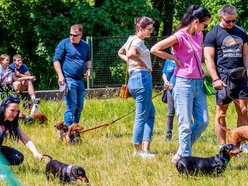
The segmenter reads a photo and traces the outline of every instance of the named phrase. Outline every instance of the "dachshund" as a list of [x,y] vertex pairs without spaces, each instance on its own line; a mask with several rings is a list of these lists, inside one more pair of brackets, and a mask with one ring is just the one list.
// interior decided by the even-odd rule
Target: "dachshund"
[[19,119],[23,120],[25,124],[26,123],[30,123],[34,121],[37,121],[41,124],[47,124],[48,119],[47,116],[41,113],[33,113],[28,116],[27,116],[23,113],[19,113]]
[[54,159],[50,156],[46,154],[43,154],[43,156],[45,156],[49,158],[50,159],[46,166],[46,170],[45,170],[47,181],[51,180],[50,179],[50,175],[52,174],[54,178],[57,177],[59,177],[60,181],[64,184],[69,182],[72,181],[76,181],[80,180],[83,183],[89,183],[89,181],[86,175],[86,171],[82,167],[78,166],[74,166],[63,163],[57,160],[52,160]]
[[83,127],[76,123],[73,124],[68,127],[66,126],[65,122],[59,122],[54,125],[55,130],[57,130],[58,131],[59,137],[64,144],[74,143],[78,143],[78,142],[82,141],[80,134],[82,132],[83,128]]
[[238,156],[239,158],[239,153],[242,151],[234,145],[232,144],[226,144],[221,147],[218,155],[207,158],[204,158],[192,156],[181,157],[178,161],[176,165],[177,171],[181,174],[185,173],[187,177],[196,175],[200,172],[204,174],[209,174],[216,173],[217,175],[223,172],[225,169],[232,156]]
[[241,142],[243,142],[247,140],[248,140],[248,126],[242,126],[237,128],[233,130],[231,130],[222,125],[220,121],[222,117],[225,117],[225,115],[221,115],[217,118],[219,125],[220,123],[220,126],[224,131],[228,133],[228,135],[227,142],[235,145],[238,147],[240,147]]

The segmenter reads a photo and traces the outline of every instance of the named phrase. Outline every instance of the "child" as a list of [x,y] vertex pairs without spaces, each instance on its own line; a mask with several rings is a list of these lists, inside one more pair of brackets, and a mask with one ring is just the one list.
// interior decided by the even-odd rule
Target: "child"
[[173,97],[172,96],[172,84],[170,83],[173,77],[173,73],[176,66],[175,62],[170,60],[166,60],[164,66],[162,70],[164,83],[164,88],[166,89],[167,99],[168,113],[166,123],[166,132],[165,141],[169,141],[173,138],[172,137],[173,121],[175,113]]

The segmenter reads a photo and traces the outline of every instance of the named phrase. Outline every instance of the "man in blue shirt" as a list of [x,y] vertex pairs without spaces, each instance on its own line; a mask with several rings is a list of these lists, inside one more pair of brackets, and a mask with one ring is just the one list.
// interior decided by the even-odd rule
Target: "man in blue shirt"
[[81,39],[83,35],[83,28],[80,24],[76,24],[71,26],[70,33],[70,37],[62,40],[57,46],[55,50],[55,54],[53,60],[53,64],[56,72],[58,76],[58,82],[61,86],[66,84],[68,91],[64,98],[66,105],[66,109],[64,115],[64,120],[67,126],[69,126],[74,123],[78,123],[80,119],[81,112],[83,108],[84,104],[85,91],[85,87],[82,80],[84,76],[90,77],[91,71],[90,48],[86,42]]
[[18,93],[19,93],[23,92],[27,87],[28,91],[28,92],[32,100],[34,100],[36,99],[35,95],[35,91],[32,82],[33,81],[35,80],[35,76],[31,76],[30,71],[29,73],[28,67],[24,64],[23,63],[21,55],[17,54],[13,56],[13,62],[15,63],[10,64],[10,67],[15,74],[15,76],[18,78],[13,83],[14,90]]

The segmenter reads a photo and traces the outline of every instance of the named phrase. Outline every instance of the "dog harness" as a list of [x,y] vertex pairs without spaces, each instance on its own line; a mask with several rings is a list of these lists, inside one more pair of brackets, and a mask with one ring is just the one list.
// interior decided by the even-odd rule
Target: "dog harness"
[[67,171],[66,171],[68,176],[71,177],[71,173],[72,165],[70,165],[67,167]]

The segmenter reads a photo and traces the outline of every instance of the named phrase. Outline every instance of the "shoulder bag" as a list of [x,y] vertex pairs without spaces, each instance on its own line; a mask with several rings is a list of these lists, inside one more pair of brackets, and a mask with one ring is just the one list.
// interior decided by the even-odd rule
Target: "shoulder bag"
[[[126,73],[125,84],[122,85],[120,91],[119,97],[122,98],[127,98],[131,97],[131,95],[128,89],[127,80],[128,82],[128,65],[127,63],[126,69]],[[134,39],[137,39],[135,38],[134,37],[132,41],[131,41],[129,46],[128,49],[129,50]]]

